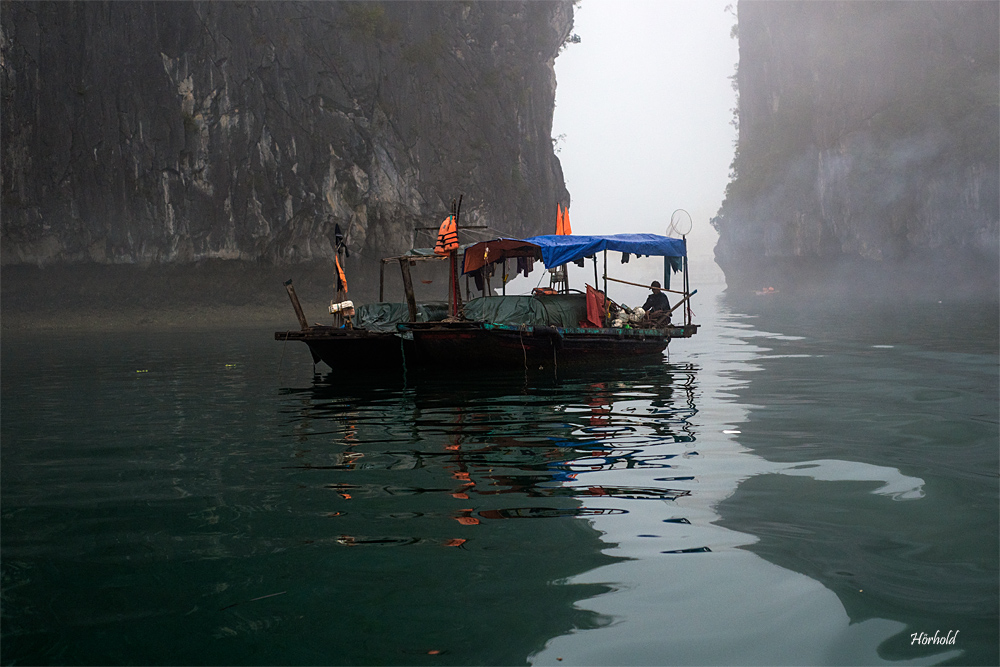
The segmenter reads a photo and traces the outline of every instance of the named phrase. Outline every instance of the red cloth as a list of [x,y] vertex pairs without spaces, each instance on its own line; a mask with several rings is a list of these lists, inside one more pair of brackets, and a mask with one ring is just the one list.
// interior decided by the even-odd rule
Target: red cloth
[[595,326],[601,328],[605,307],[605,297],[603,293],[597,290],[588,284],[586,296],[587,304],[587,320]]

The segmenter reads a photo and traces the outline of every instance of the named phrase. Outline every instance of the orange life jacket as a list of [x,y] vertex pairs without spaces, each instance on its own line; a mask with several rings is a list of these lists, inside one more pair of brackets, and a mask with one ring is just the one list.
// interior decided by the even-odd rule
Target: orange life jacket
[[457,227],[453,216],[449,216],[442,223],[439,229],[439,232],[434,250],[435,254],[444,256],[449,254],[453,250],[457,250],[459,246],[457,231]]

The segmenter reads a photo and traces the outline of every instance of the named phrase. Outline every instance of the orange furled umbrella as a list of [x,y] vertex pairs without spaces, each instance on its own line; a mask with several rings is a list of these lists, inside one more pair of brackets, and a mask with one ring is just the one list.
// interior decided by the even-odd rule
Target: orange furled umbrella
[[561,205],[557,204],[557,216],[556,235],[571,235],[572,233],[568,213],[568,209],[564,209]]

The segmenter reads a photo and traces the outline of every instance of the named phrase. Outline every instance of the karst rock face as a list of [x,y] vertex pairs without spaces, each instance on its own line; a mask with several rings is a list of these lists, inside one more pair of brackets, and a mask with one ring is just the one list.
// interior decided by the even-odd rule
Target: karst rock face
[[347,234],[353,262],[370,262],[411,247],[415,228],[438,225],[461,193],[463,220],[512,237],[542,233],[554,228],[556,204],[569,199],[550,136],[555,92],[554,60],[573,26],[571,1],[498,2],[4,2],[0,10],[2,90],[2,265],[181,264],[213,259],[286,265],[332,258],[334,225]]
[[959,282],[984,285],[995,292],[998,252],[998,181],[998,82],[1000,5],[990,2],[753,2],[738,3],[739,64],[737,73],[739,138],[731,183],[718,217],[713,221],[721,236],[715,253],[731,287],[831,278],[830,267],[839,266],[839,277],[864,276],[877,282],[922,275],[929,282],[938,270]]

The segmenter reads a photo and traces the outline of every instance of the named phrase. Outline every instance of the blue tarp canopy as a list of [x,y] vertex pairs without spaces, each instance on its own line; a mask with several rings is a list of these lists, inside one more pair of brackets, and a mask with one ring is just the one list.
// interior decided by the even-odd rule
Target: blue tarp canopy
[[681,268],[680,258],[686,257],[686,240],[651,234],[616,234],[596,236],[570,235],[543,235],[523,239],[540,247],[545,268],[551,268],[608,250],[641,255],[661,256],[675,259],[669,263],[676,272]]

